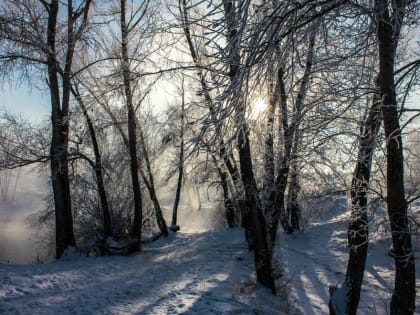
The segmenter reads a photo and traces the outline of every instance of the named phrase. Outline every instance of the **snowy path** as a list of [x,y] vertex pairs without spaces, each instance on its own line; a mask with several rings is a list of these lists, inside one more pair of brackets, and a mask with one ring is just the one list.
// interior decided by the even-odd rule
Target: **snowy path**
[[234,231],[210,232],[199,234],[179,234],[151,248],[146,248],[142,253],[129,257],[121,257],[75,258],[43,265],[0,265],[0,314],[274,314],[281,314],[281,299],[274,297],[265,289],[255,284],[252,259],[246,248],[241,230]]

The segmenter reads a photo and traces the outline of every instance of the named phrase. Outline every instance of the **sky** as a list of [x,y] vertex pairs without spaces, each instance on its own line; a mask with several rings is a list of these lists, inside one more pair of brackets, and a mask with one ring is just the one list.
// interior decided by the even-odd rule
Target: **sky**
[[[19,86],[14,86],[10,87],[7,85],[0,87],[0,114],[5,111],[6,111],[16,114],[21,114],[27,120],[34,123],[39,122],[50,116],[51,106],[48,91],[35,88],[30,88],[27,84],[23,83]],[[167,82],[161,82],[153,91],[150,95],[153,102],[155,111],[159,112],[166,108],[166,105],[174,103],[174,98],[179,97],[174,86]]]
[[[18,86],[14,85],[12,86],[6,85],[0,88],[0,113],[7,111],[16,114],[21,114],[25,120],[35,123],[40,122],[50,116],[50,101],[48,91],[44,90],[42,91],[36,88],[32,88],[25,83]],[[174,99],[177,95],[176,87],[167,82],[163,82],[158,85],[151,94],[152,101],[154,105],[154,109],[158,112],[166,107],[165,105],[173,103]],[[420,91],[415,90],[411,93],[406,107],[419,110],[420,108]],[[266,106],[264,100],[258,99],[253,105],[253,111],[250,115],[255,118],[265,110]],[[411,126],[419,126],[419,118],[411,122]]]
[[6,85],[0,89],[0,112],[7,111],[17,114],[22,114],[24,118],[32,122],[38,122],[49,116],[50,110],[50,102],[48,93],[45,91],[41,91],[35,88],[31,88],[25,84],[23,84],[18,87],[14,86],[10,87]]

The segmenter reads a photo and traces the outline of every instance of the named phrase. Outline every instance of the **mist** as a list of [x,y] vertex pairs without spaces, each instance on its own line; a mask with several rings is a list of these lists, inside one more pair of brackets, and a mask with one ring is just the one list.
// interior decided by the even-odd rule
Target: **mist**
[[33,214],[45,209],[45,204],[44,200],[47,190],[47,178],[35,171],[26,168],[19,170],[5,170],[0,173],[0,184],[1,188],[0,205],[0,263],[26,264],[37,262],[39,240],[36,231],[30,227],[27,221],[28,217]]

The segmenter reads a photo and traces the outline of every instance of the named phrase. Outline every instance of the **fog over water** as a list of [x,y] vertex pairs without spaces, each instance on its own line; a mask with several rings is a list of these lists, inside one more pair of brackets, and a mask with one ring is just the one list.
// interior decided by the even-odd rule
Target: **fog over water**
[[[48,179],[46,175],[41,175],[36,171],[26,168],[19,170],[6,170],[0,171],[0,263],[23,264],[36,263],[41,237],[29,225],[27,221],[29,216],[45,209],[45,197],[48,191]],[[182,191],[178,214],[178,223],[181,227],[181,231],[187,233],[193,233],[222,228],[225,224],[224,213],[222,209],[220,191],[206,187],[200,187],[187,180]],[[172,215],[174,190],[166,188],[158,193],[166,220],[169,224]],[[46,259],[45,255],[40,255],[42,259]]]
[[47,177],[40,175],[38,172],[25,169],[9,171],[5,170],[0,172],[0,263],[6,263],[23,264],[36,262],[38,243],[37,236],[27,223],[26,221],[29,216],[41,210],[45,209],[44,200],[47,189]]

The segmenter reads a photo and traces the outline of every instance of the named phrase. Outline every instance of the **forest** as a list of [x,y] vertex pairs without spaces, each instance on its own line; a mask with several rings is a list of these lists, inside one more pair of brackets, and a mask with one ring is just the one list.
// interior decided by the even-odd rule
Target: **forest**
[[[344,200],[345,245],[344,264],[336,266],[343,272],[338,282],[324,288],[330,293],[325,301],[329,314],[368,314],[358,309],[363,293],[367,259],[379,225],[391,245],[385,255],[392,263],[392,280],[386,305],[387,314],[410,315],[419,311],[419,284],[415,272],[420,250],[420,39],[419,1],[414,0],[89,0],[8,0],[0,2],[0,81],[3,89],[26,85],[47,95],[51,114],[37,123],[6,109],[0,113],[0,179],[3,188],[9,172],[23,168],[32,170],[33,174],[47,174],[48,180],[44,209],[30,218],[30,225],[39,229],[50,228],[47,245],[55,260],[65,262],[66,253],[76,251],[95,258],[138,259],[171,238],[176,238],[179,245],[188,238],[183,229],[182,211],[187,208],[203,213],[203,207],[209,207],[217,213],[215,219],[223,233],[240,231],[247,253],[251,255],[256,284],[271,294],[273,300],[284,298],[287,270],[276,263],[291,258],[277,249],[303,236],[332,200]],[[132,313],[147,314],[190,313],[166,309],[160,313],[149,309]],[[314,204],[318,205],[318,215],[313,213]],[[119,312],[102,310],[98,314]],[[339,231],[332,222],[331,231]]]

